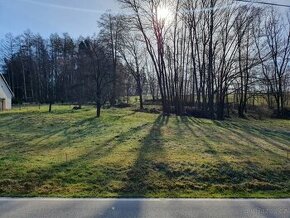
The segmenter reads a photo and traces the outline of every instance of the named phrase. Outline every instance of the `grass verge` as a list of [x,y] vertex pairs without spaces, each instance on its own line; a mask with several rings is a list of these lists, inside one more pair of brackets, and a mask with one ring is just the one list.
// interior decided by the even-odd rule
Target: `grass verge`
[[0,196],[40,197],[191,197],[236,198],[240,197],[271,198],[290,197],[290,162],[285,151],[290,148],[290,122],[286,120],[241,120],[213,121],[188,117],[164,117],[160,115],[134,112],[129,109],[115,109],[105,110],[101,119],[95,118],[95,109],[88,107],[79,111],[72,111],[69,106],[56,106],[51,114],[47,112],[47,108],[29,107],[6,112],[0,114]]

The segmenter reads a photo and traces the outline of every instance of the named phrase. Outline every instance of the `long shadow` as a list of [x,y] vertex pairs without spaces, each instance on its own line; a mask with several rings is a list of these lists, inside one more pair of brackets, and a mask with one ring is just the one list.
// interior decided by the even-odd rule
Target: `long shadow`
[[133,136],[139,131],[140,131],[144,128],[150,124],[146,123],[130,129],[128,131],[113,137],[87,151],[86,153],[80,155],[76,158],[67,160],[68,161],[55,164],[45,167],[36,168],[30,171],[19,180],[18,179],[19,191],[15,190],[15,195],[24,195],[29,194],[34,192],[44,184],[51,179],[53,179],[56,175],[69,169],[76,169],[75,173],[79,172],[79,168],[85,165],[89,165],[91,160],[92,161],[98,158],[102,158],[111,153],[116,146],[128,140]]
[[141,146],[139,150],[138,156],[134,164],[127,174],[127,177],[125,185],[121,192],[119,194],[120,197],[145,197],[152,189],[152,185],[149,180],[148,177],[153,166],[152,157],[155,153],[162,153],[164,144],[163,144],[161,128],[167,123],[169,118],[164,116],[160,115],[154,123],[149,133],[143,140]]
[[[183,129],[182,128],[182,124],[187,125],[187,123],[185,121],[185,117],[176,116],[175,118],[177,134],[178,136],[182,136],[184,133]],[[191,131],[192,134],[196,134],[195,133]],[[192,129],[187,128],[190,130]]]
[[[45,131],[41,130],[38,132],[33,130],[29,128],[25,131],[29,132],[29,136],[25,137],[26,138],[21,137],[21,142],[16,141],[15,146],[12,147],[10,143],[1,147],[1,149],[14,149],[17,145],[18,152],[22,152],[29,148],[26,144],[26,141],[34,141],[33,148],[40,152],[61,146],[65,146],[71,143],[69,142],[77,139],[80,140],[85,137],[89,130],[101,131],[98,127],[103,123],[98,122],[95,117],[90,117],[82,120],[71,124],[68,123],[66,126],[62,126],[54,127],[55,129],[49,131]],[[45,142],[56,136],[61,136],[64,138],[58,141],[49,144]],[[19,132],[23,133],[24,130],[17,129],[12,132]],[[69,133],[70,130],[74,130],[73,131]],[[78,127],[82,127],[81,129]]]
[[[192,118],[186,117],[181,117],[182,122],[188,129],[200,142],[207,147],[206,153],[210,153],[215,160],[217,164],[215,169],[209,169],[208,174],[209,172],[210,176],[206,175],[197,175],[195,180],[199,182],[211,184],[216,184],[235,183],[239,183],[243,181],[245,175],[241,175],[241,173],[234,169],[232,165],[223,158],[222,159],[221,153],[208,141],[213,140],[213,133],[208,129],[207,129],[203,123],[199,121],[195,122]],[[194,127],[203,135],[197,135],[193,128]],[[216,136],[221,140],[223,138]],[[216,176],[216,172],[217,174],[219,176]]]
[[[163,148],[163,145],[161,128],[168,123],[169,118],[164,116],[160,115],[156,120],[150,130],[149,134],[143,139],[139,152],[138,156],[134,164],[127,174],[127,178],[125,184],[123,188],[120,192],[118,196],[121,197],[144,197],[151,192],[154,188],[150,182],[148,178],[149,174],[152,169],[152,157],[153,153],[158,152],[162,152]],[[137,201],[133,202],[128,205],[128,202],[121,202],[117,201],[111,205],[100,215],[97,217],[122,217],[125,213],[127,217],[138,217],[141,213],[142,208],[141,201]],[[127,208],[127,211],[124,211],[124,208]],[[126,204],[126,206],[123,205]]]
[[60,135],[64,138],[53,145],[49,145],[49,148],[58,147],[59,145],[63,145],[68,143],[77,139],[81,140],[88,135],[87,134],[93,131],[96,134],[101,131],[101,128],[104,124],[93,116],[94,117],[89,117],[85,119],[83,119],[65,127],[61,127],[49,132],[43,137],[38,141],[37,140],[36,145],[38,145],[46,141],[55,136]]
[[[204,124],[203,126],[200,125],[203,125],[199,123],[195,125],[192,120],[188,117],[181,117],[181,120],[182,122],[187,128],[191,133],[193,135],[194,135],[197,140],[201,142],[208,147],[207,153],[210,153],[216,156],[217,152],[209,142],[205,139],[208,138],[208,133],[209,135],[210,131],[206,131],[204,128]],[[193,127],[195,127],[201,134],[202,135],[197,134],[194,130]]]
[[[21,138],[22,142],[14,142],[15,146],[11,146],[10,143],[1,147],[1,149],[7,150],[11,149],[15,149],[16,145],[19,152],[25,152],[28,147],[25,142],[28,141],[35,141],[32,148],[37,149],[38,152],[42,152],[48,150],[58,147],[63,147],[69,145],[76,140],[80,141],[84,139],[87,135],[92,133],[96,135],[103,130],[99,127],[106,127],[105,124],[94,116],[90,116],[90,117],[79,120],[71,123],[67,123],[66,126],[60,125],[51,129],[53,130],[45,131],[41,130],[32,131],[31,128],[26,128],[29,133],[29,135],[25,137],[25,139]],[[121,115],[112,116],[112,122],[116,122],[116,121],[133,115],[137,112],[128,113]],[[62,139],[59,139],[49,144],[45,143],[52,138],[60,135]],[[25,131],[22,127],[19,131],[19,126],[17,126],[14,120],[15,126],[14,132],[20,131],[21,133]]]
[[[265,147],[261,145],[256,141],[251,138],[252,137],[263,140],[268,143],[273,145],[282,150],[285,149],[284,147],[258,134],[256,134],[252,131],[251,130],[252,126],[244,126],[244,128],[242,128],[237,124],[235,122],[219,121],[213,121],[215,125],[219,127],[225,131],[221,131],[219,130],[215,135],[212,131],[212,130],[205,125],[200,125],[200,122],[198,122],[193,118],[188,119],[201,131],[203,131],[204,135],[213,139],[221,141],[230,143],[231,144],[240,145],[244,147],[245,147],[246,145],[249,150],[245,150],[246,152],[250,152],[253,147],[258,147],[256,148],[280,157],[281,155],[276,153],[270,149]],[[242,141],[246,141],[248,143],[241,143]],[[247,134],[249,135],[244,135],[243,133]],[[226,136],[224,135],[227,134]]]
[[[15,134],[15,140],[20,133],[22,142],[35,140],[41,138],[40,142],[44,141],[57,134],[71,127],[69,121],[65,127],[62,123],[48,122],[45,120],[49,117],[45,116],[37,116],[40,115],[47,114],[41,111],[28,111],[30,112],[11,113],[7,115],[7,119],[3,115],[5,121],[3,125],[0,124],[0,128],[9,129],[12,134]],[[61,113],[69,113],[69,111],[65,110]],[[58,121],[57,117],[52,121]],[[52,116],[58,116],[56,115],[47,113]],[[30,122],[31,117],[33,119],[31,123]],[[2,118],[1,116],[1,120],[3,120]],[[37,123],[36,121],[37,118]]]
[[136,111],[132,111],[132,112],[127,114],[115,116],[115,120],[118,120],[124,118],[129,117],[136,114],[137,112]]
[[[237,187],[242,188],[244,183],[255,180],[255,179],[269,182],[275,184],[275,182],[283,182],[288,176],[283,176],[283,172],[275,172],[272,170],[265,171],[262,167],[252,162],[244,162],[247,166],[240,168],[228,161],[224,158],[225,153],[221,150],[217,149],[215,145],[218,145],[219,141],[209,142],[217,138],[223,143],[225,138],[219,135],[226,134],[233,134],[237,139],[243,139],[246,137],[232,130],[231,129],[232,125],[226,124],[230,126],[229,129],[225,128],[223,132],[219,130],[214,132],[213,133],[211,127],[194,119],[195,118],[184,117],[180,117],[180,124],[178,124],[177,128],[183,124],[187,128],[190,133],[195,136],[196,140],[200,141],[203,145],[207,147],[206,153],[209,153],[215,159],[214,163],[210,164],[211,167],[204,169],[203,173],[197,175],[192,177],[192,181],[193,180],[211,185],[220,185],[233,184]],[[239,153],[234,153],[235,157],[237,157],[242,161],[243,156],[240,157]],[[238,143],[234,145],[239,147],[240,143],[237,141],[233,141],[232,143]],[[252,141],[256,146],[256,142]],[[251,147],[247,146],[248,150]],[[277,153],[272,153],[275,154],[277,157]],[[199,134],[196,133],[197,130]]]
[[[264,146],[261,145],[254,140],[250,138],[252,138],[252,137],[257,139],[262,140],[268,144],[279,149],[283,151],[290,151],[290,148],[284,147],[287,146],[288,145],[281,141],[281,142],[284,146],[281,145],[276,142],[272,139],[270,138],[274,138],[275,140],[279,140],[279,136],[277,136],[273,130],[266,130],[272,132],[267,135],[263,129],[247,125],[234,123],[234,122],[230,123],[230,124],[226,122],[214,121],[216,125],[232,134],[234,134],[240,138],[245,140],[252,144],[252,145],[257,147],[262,150],[277,156],[281,156],[281,155]],[[290,142],[290,133],[289,136],[285,133],[284,137],[288,137]],[[248,136],[244,135],[248,133]]]
[[[78,168],[81,164],[97,158],[101,158],[111,153],[114,148],[119,144],[124,142],[131,139],[129,138],[134,135],[151,123],[144,123],[146,124],[139,125],[130,129],[126,132],[119,134],[104,141],[91,148],[89,148],[87,152],[83,154],[78,154],[72,158],[65,162],[64,161],[65,158],[61,159],[59,163],[51,163],[46,167],[38,167],[32,168],[32,170],[24,174],[22,178],[14,180],[19,183],[19,190],[14,192],[20,194],[27,194],[32,192],[43,185],[47,181],[55,177],[59,173],[63,172],[70,168]],[[34,151],[36,149],[38,153],[43,153],[56,147],[63,146],[68,146],[70,142],[76,140],[81,141],[89,134],[90,136],[92,132],[97,134],[100,130],[101,131],[99,127],[104,127],[105,123],[107,123],[95,118],[95,116],[91,116],[86,118],[67,123],[67,126],[60,125],[54,130],[46,132],[43,136],[39,137],[40,141],[35,135],[29,139],[37,141],[33,147]],[[114,122],[118,120],[135,114],[136,112],[121,114],[110,116],[110,121]],[[49,138],[60,135],[63,139],[55,141],[50,144],[45,143],[45,141],[49,141]],[[25,143],[19,146],[18,152],[23,153],[24,157],[26,155],[24,151],[26,150],[28,146],[23,146]],[[11,148],[11,143],[8,144],[7,149]],[[6,149],[2,145],[1,150]],[[22,119],[22,115],[18,117]]]
[[[264,128],[260,128],[253,126],[250,127],[244,124],[236,124],[238,123],[234,124],[235,128],[238,129],[242,130],[247,133],[255,137],[257,137],[278,148],[279,149],[290,152],[290,132],[277,131]],[[284,145],[288,146],[286,147],[282,146],[276,142],[276,140]]]

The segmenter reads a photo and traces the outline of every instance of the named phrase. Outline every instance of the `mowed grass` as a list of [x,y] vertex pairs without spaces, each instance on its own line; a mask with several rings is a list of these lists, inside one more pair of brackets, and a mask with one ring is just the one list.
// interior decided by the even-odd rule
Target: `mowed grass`
[[47,107],[42,106],[40,110],[36,107],[31,107],[0,113],[0,196],[100,197],[235,197],[256,197],[260,198],[277,197],[290,197],[290,159],[288,159],[286,150],[290,148],[290,122],[286,120],[241,120],[213,121],[188,117],[165,117],[157,114],[138,113],[128,109],[111,109],[103,111],[102,118],[96,119],[94,107],[86,107],[79,111],[72,111],[70,106],[54,106],[51,114],[47,112]]

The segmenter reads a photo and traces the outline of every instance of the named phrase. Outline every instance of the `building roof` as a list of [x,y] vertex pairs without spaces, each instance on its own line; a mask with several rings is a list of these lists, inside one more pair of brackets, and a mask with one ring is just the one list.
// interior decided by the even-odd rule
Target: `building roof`
[[14,94],[10,87],[3,74],[1,73],[0,72],[0,76],[4,82],[8,89],[14,98]]

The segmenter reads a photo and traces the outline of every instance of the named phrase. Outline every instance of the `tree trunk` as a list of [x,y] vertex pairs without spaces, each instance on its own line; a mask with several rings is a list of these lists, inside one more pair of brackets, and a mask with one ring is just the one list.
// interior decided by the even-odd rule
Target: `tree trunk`
[[52,101],[50,101],[49,106],[49,113],[53,112],[52,111]]
[[27,91],[26,82],[26,78],[24,66],[22,59],[21,58],[22,70],[23,82],[24,96],[25,101],[27,101]]
[[143,110],[144,109],[143,102],[143,97],[142,92],[139,92],[139,97],[140,105],[140,109]]
[[143,92],[141,82],[140,74],[138,71],[137,82],[137,86],[139,97],[140,108],[141,110],[144,109],[143,102]]
[[97,110],[96,115],[98,119],[101,115],[101,104],[99,103],[97,103]]

